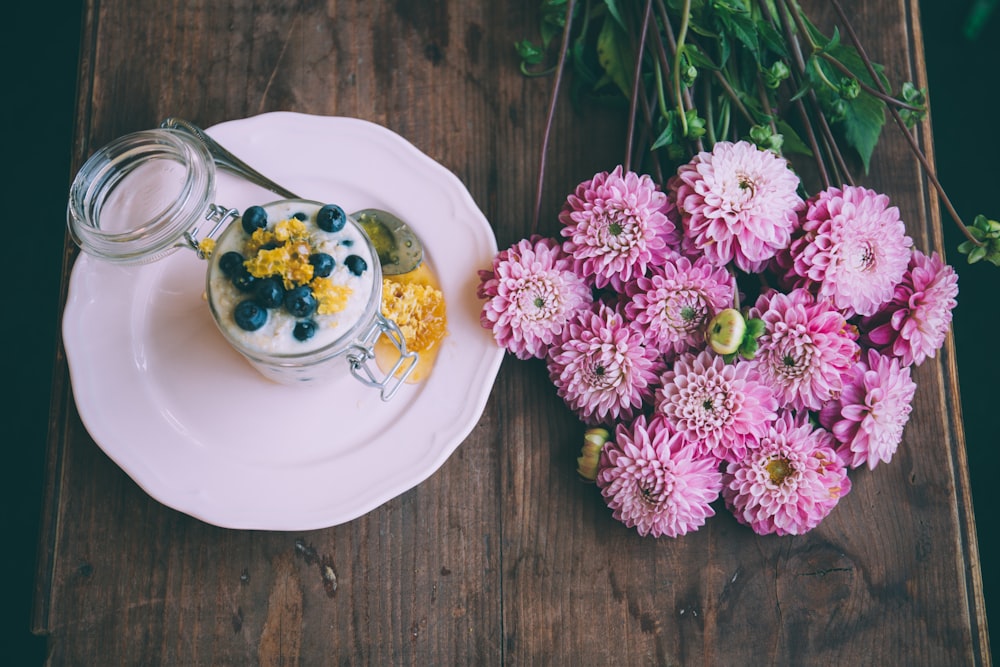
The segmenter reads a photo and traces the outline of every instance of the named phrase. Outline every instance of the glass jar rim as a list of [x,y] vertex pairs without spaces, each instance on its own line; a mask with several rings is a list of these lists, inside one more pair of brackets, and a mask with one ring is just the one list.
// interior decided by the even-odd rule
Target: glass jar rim
[[[204,144],[175,129],[158,128],[135,132],[122,136],[99,149],[91,155],[78,172],[71,186],[67,212],[67,223],[73,240],[86,252],[109,262],[130,264],[154,261],[187,244],[186,236],[204,215],[215,193],[215,164]],[[183,171],[177,196],[163,208],[142,212],[123,229],[108,229],[102,226],[101,217],[110,198],[135,170],[158,160],[180,165]]]

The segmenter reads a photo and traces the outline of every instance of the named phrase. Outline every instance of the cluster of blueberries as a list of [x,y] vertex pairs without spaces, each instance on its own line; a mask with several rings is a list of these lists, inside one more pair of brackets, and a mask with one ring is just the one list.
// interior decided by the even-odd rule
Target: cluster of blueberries
[[[274,275],[262,278],[255,277],[246,269],[244,256],[236,251],[228,251],[219,258],[219,268],[240,292],[248,294],[249,298],[239,302],[234,311],[234,322],[245,331],[255,331],[266,323],[269,310],[281,307],[297,320],[292,333],[298,341],[308,340],[316,333],[317,325],[312,316],[318,308],[318,302],[309,285],[302,285],[286,290],[281,275]],[[342,208],[328,203],[317,212],[316,225],[325,232],[335,233],[341,231],[346,223],[347,217]],[[248,235],[267,226],[267,213],[260,205],[247,208],[242,217],[242,227]],[[314,277],[327,277],[334,271],[335,259],[327,253],[318,252],[309,255]],[[344,261],[345,267],[355,275],[360,276],[368,267],[364,259],[357,255],[349,255]],[[308,218],[305,213],[296,213],[295,217],[304,221]]]

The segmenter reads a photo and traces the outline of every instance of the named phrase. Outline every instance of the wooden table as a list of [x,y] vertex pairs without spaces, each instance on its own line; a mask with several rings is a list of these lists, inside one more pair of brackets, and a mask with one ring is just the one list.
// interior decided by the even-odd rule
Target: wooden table
[[[903,445],[891,464],[852,475],[854,489],[820,527],[803,537],[757,537],[722,511],[698,532],[678,540],[642,538],[613,519],[597,493],[575,476],[582,429],[557,398],[540,363],[504,362],[482,419],[458,449],[431,478],[359,519],[323,530],[285,533],[217,528],[164,506],[144,493],[91,439],[78,417],[64,359],[58,359],[52,403],[46,492],[34,615],[34,630],[49,637],[51,665],[504,664],[819,664],[970,665],[991,663],[953,354],[952,343],[915,373],[919,388]],[[206,125],[274,110],[359,117],[386,125],[455,173],[466,185],[505,247],[529,233],[551,79],[521,77],[511,44],[537,31],[537,0],[510,2],[199,2],[86,1],[73,152],[77,165],[109,140],[175,115]],[[564,103],[555,123],[542,208],[545,231],[555,232],[554,214],[576,183],[622,161],[624,119],[602,111],[576,112]],[[868,184],[890,194],[920,247],[941,248],[937,205],[899,133],[889,127],[873,162]],[[847,2],[871,55],[898,81],[925,81],[916,3]],[[830,25],[825,3],[815,0],[814,17]],[[324,564],[337,574],[335,591],[323,577]],[[930,149],[927,123],[919,128],[921,144]],[[77,251],[67,244],[66,277]]]

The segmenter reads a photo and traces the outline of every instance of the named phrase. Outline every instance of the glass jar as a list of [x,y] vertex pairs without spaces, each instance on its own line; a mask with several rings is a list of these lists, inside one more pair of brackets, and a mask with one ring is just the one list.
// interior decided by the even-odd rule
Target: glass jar
[[[283,199],[264,204],[253,214],[258,226],[262,210],[267,224],[259,239],[252,238],[253,228],[238,211],[212,203],[215,193],[215,163],[201,140],[178,130],[159,128],[125,135],[98,150],[85,163],[71,184],[67,217],[71,236],[83,251],[106,262],[136,264],[155,261],[180,248],[195,252],[208,261],[205,287],[211,314],[224,339],[264,376],[281,384],[315,383],[349,371],[359,382],[379,390],[383,400],[391,400],[416,365],[417,354],[409,350],[397,325],[381,314],[382,273],[375,247],[356,220],[335,206],[303,199]],[[287,270],[279,288],[262,298],[260,289],[275,255],[265,255],[285,243],[274,236],[278,223],[286,236],[292,230],[288,249],[278,251]],[[393,367],[384,373],[375,365],[374,344],[384,334],[399,353]],[[232,267],[220,264],[227,253],[238,252],[255,265],[256,278],[241,264],[241,279],[234,279]],[[338,228],[321,229],[316,223],[320,209],[336,209],[343,217]],[[312,298],[285,306],[285,296],[303,286]],[[325,269],[304,267],[312,254],[328,254]],[[245,301],[253,302],[237,316],[236,308]]]

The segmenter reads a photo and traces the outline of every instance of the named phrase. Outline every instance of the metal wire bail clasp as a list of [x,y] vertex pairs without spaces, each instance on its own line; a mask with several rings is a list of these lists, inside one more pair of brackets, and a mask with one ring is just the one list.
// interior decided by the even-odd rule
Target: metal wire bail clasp
[[[416,352],[408,351],[404,337],[396,323],[378,313],[366,332],[356,343],[352,344],[347,353],[347,358],[353,376],[367,386],[379,388],[382,401],[389,401],[408,378],[416,366],[419,356]],[[372,364],[375,357],[373,347],[378,338],[382,333],[387,337],[399,353],[398,358],[391,369],[380,378]]]
[[200,259],[206,259],[211,253],[211,248],[204,246],[204,240],[209,239],[214,241],[221,231],[225,229],[229,221],[241,215],[237,209],[223,207],[213,203],[209,205],[204,217],[206,221],[214,224],[202,237],[198,237],[200,226],[196,225],[183,234],[188,245],[195,250]]

